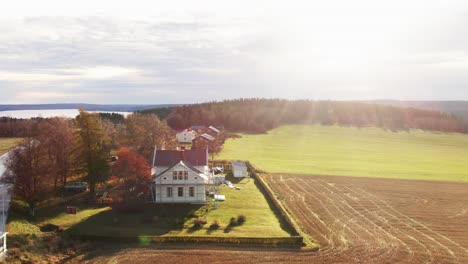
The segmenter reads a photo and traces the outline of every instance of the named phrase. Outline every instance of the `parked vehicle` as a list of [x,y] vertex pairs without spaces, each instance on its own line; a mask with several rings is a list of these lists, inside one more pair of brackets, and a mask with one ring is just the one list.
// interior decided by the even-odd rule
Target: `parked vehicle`
[[66,183],[64,187],[65,191],[70,191],[83,192],[87,191],[88,187],[88,186],[87,182],[68,182],[70,183]]

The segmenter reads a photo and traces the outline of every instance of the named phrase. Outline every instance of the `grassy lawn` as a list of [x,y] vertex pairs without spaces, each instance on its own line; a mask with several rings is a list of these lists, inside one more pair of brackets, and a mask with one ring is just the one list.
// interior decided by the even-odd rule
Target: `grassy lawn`
[[428,180],[468,181],[468,135],[439,133],[420,131],[407,131],[392,132],[377,128],[355,128],[313,125],[292,125],[278,128],[261,135],[243,135],[238,139],[230,139],[224,144],[224,149],[217,158],[222,159],[230,159],[249,160],[258,168],[273,173],[292,173],[349,176],[360,176]]
[[[221,186],[219,189],[220,194],[226,195],[226,201],[220,202],[218,209],[209,211],[204,217],[208,222],[201,230],[183,230],[180,234],[189,234],[199,236],[207,235],[209,234],[219,236],[252,236],[256,237],[269,236],[290,236],[287,232],[281,229],[279,221],[270,209],[268,204],[262,193],[258,189],[254,183],[254,179],[247,178],[239,181],[231,178],[231,182],[236,186],[240,187],[240,190],[232,189],[225,185]],[[231,217],[236,217],[239,215],[245,215],[247,220],[243,225],[230,228],[228,226]],[[216,220],[222,225],[218,230],[209,230],[209,226]],[[212,201],[209,208],[213,208],[213,203]]]
[[[38,227],[47,224],[57,225],[64,229],[64,234],[75,234],[124,237],[155,236],[218,236],[241,237],[282,237],[290,235],[282,229],[276,216],[272,211],[263,195],[256,186],[253,179],[231,180],[240,190],[230,189],[226,186],[221,186],[218,191],[226,196],[226,201],[219,203],[218,209],[214,209],[214,203],[211,199],[209,204],[203,205],[180,204],[155,206],[150,204],[145,206],[141,212],[129,214],[115,212],[109,207],[103,207],[97,208],[83,201],[78,195],[61,204],[43,208],[37,210],[35,220],[30,222],[21,217],[13,216],[9,219],[9,233],[18,235],[31,234],[42,235]],[[247,221],[241,225],[229,227],[230,218],[240,215],[246,216]],[[65,214],[65,205],[78,206],[78,213],[74,215]],[[208,222],[200,228],[194,228],[193,220],[198,218],[204,219]],[[216,219],[221,226],[214,230],[209,228]]]
[[[270,208],[262,193],[256,187],[253,179],[244,179],[234,184],[242,189],[240,190],[230,189],[226,186],[221,186],[219,191],[226,196],[226,201],[219,203],[218,209],[214,209],[214,201],[206,205],[191,205],[181,204],[157,206],[148,204],[141,213],[131,214],[122,214],[114,212],[110,208],[94,209],[83,209],[77,216],[67,215],[62,213],[47,221],[70,229],[65,232],[80,234],[114,236],[128,236],[132,237],[139,236],[200,236],[261,237],[268,236],[273,237],[290,236],[287,232],[281,229],[279,221]],[[242,214],[246,216],[247,220],[243,225],[228,227],[231,216],[236,217]],[[205,219],[208,223],[200,228],[194,228],[193,220],[198,218]],[[216,219],[221,226],[214,230],[208,228]]]
[[20,143],[24,139],[20,138],[0,138],[0,155],[4,154],[6,152],[12,148]]

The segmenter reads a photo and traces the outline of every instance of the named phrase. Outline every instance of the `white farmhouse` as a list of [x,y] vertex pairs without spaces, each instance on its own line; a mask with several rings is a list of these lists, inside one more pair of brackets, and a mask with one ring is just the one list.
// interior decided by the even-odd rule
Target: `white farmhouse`
[[210,171],[208,165],[208,150],[186,150],[182,151],[172,150],[155,150],[154,162],[152,172],[153,180],[152,189],[152,202],[157,203],[206,203],[206,186],[210,180]]
[[233,176],[236,177],[246,177],[248,176],[247,167],[246,163],[242,162],[232,161],[232,168]]
[[192,143],[192,141],[197,135],[197,133],[191,129],[186,129],[181,131],[176,134],[177,141],[180,143]]

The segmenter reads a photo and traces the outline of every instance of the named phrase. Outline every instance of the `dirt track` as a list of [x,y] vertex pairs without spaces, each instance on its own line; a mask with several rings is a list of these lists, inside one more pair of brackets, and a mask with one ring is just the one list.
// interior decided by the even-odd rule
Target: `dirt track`
[[468,184],[454,183],[340,177],[327,177],[277,174],[267,177],[267,181],[279,195],[307,233],[319,241],[322,246],[320,252],[309,252],[250,250],[201,247],[192,249],[176,248],[157,249],[153,248],[128,249],[111,253],[106,257],[93,258],[90,262],[103,263],[111,262],[118,263],[294,263],[468,263]]

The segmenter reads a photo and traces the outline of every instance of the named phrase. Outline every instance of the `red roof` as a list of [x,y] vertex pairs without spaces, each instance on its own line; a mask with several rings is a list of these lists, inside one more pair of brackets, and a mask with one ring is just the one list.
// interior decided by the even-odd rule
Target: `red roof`
[[165,167],[167,166],[171,166],[178,162],[183,161],[188,163],[193,166],[204,166],[208,165],[207,162],[207,158],[208,158],[206,150],[187,150],[183,151],[173,150],[157,150],[155,160],[155,166],[161,166]]

